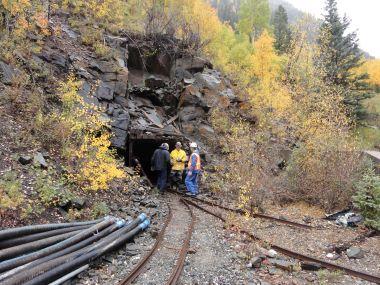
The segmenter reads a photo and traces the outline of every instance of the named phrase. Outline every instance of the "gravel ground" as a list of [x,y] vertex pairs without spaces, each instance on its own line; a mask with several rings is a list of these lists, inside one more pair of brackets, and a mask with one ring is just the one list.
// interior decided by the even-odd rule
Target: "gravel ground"
[[[364,257],[359,259],[349,259],[345,253],[338,255],[336,260],[332,260],[326,257],[327,253],[331,252],[332,246],[352,241],[360,234],[359,230],[351,228],[344,228],[327,221],[321,220],[312,222],[319,228],[310,230],[306,230],[281,224],[266,220],[260,219],[243,219],[239,216],[229,216],[232,224],[240,224],[243,228],[248,229],[261,239],[266,241],[263,245],[273,243],[295,251],[341,265],[366,272],[375,275],[379,275],[380,269],[380,254],[378,250],[380,247],[380,237],[376,237],[366,238],[364,242],[353,243],[353,245],[360,247],[365,253]],[[321,271],[318,273],[313,273],[302,271],[289,273],[282,270],[278,271],[270,270],[270,267],[265,266],[257,271],[264,275],[266,280],[272,284],[289,284],[290,280],[296,284],[372,284],[368,282],[342,274]],[[202,204],[203,207],[208,209],[225,217],[228,215],[226,211],[213,207]],[[247,254],[251,256],[257,254],[254,247],[246,247]],[[298,261],[281,256],[282,259],[292,262],[298,262]]]
[[186,235],[190,221],[190,215],[183,204],[180,202],[178,197],[172,196],[170,199],[171,208],[173,216],[166,229],[164,236],[163,241],[151,259],[146,267],[146,271],[139,276],[134,283],[137,284],[164,284],[169,280],[177,261],[179,252],[182,247],[184,239]]
[[[189,250],[179,284],[185,285],[206,284],[239,284],[260,285],[276,284],[280,285],[297,284],[323,284],[366,285],[371,283],[344,274],[340,272],[331,272],[326,270],[312,271],[301,270],[299,261],[278,254],[275,258],[295,265],[294,269],[288,270],[279,267],[271,263],[267,256],[256,269],[251,263],[254,257],[262,253],[263,247],[269,249],[268,243],[256,242],[238,233],[238,229],[229,227],[216,218],[197,209],[193,208],[196,218],[196,222]],[[173,213],[173,221],[168,225],[163,244],[158,251],[151,259],[146,269],[134,284],[165,284],[171,274],[184,238],[189,220],[189,216],[185,208],[179,201],[178,197],[169,194],[162,197],[154,195],[149,198],[157,202],[157,208],[152,208],[152,227],[117,252],[107,256],[100,260],[73,282],[73,284],[118,284],[132,269],[154,244],[157,234],[162,227],[168,213],[165,202],[170,201]],[[243,219],[229,215],[224,211],[217,208],[203,205],[204,207],[228,217],[230,221],[237,219],[243,221],[244,227],[250,228],[255,234],[262,237],[266,240],[297,251],[350,267],[376,274],[379,270],[379,237],[368,238],[358,244],[365,252],[364,258],[355,260],[349,258],[344,254],[334,261],[326,259],[326,254],[333,245],[351,241],[359,235],[358,230],[343,228],[326,221],[313,220],[312,224],[320,229],[306,230],[288,226],[261,219]]]
[[190,248],[190,252],[187,256],[183,273],[180,280],[180,284],[261,284],[259,280],[253,277],[253,272],[246,269],[246,264],[236,251],[236,249],[240,248],[241,244],[238,240],[231,238],[231,234],[223,229],[223,224],[217,219],[197,209],[193,209],[197,217],[197,221],[191,242]]

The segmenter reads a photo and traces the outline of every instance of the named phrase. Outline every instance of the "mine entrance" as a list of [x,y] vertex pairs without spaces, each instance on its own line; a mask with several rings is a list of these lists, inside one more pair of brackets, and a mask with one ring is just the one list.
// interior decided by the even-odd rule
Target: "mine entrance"
[[135,167],[136,163],[135,159],[137,158],[141,165],[142,169],[146,175],[154,186],[156,182],[156,177],[155,173],[151,169],[151,159],[155,150],[163,143],[168,143],[170,147],[170,151],[174,149],[177,141],[185,142],[183,137],[179,135],[175,136],[161,135],[153,135],[155,134],[148,135],[144,135],[133,133],[131,133],[129,137],[128,144],[128,155],[127,159],[129,165]]

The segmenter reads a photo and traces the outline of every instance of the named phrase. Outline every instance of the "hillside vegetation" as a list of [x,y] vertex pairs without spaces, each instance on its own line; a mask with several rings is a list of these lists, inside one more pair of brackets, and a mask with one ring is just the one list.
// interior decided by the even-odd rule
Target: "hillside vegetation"
[[[2,112],[28,122],[28,128],[34,130],[14,139],[28,146],[45,148],[59,157],[64,171],[43,174],[41,179],[52,179],[64,188],[77,191],[104,190],[110,187],[115,180],[125,181],[126,176],[114,152],[109,149],[110,134],[101,118],[101,111],[79,100],[77,80],[71,76],[56,81],[34,58],[50,35],[61,33],[54,24],[55,15],[66,14],[72,28],[78,32],[82,43],[104,60],[112,57],[112,50],[105,44],[104,35],[139,34],[160,43],[161,36],[177,39],[190,54],[206,57],[232,81],[242,102],[239,110],[216,110],[211,119],[218,136],[217,141],[212,143],[215,150],[221,153],[224,161],[210,187],[215,191],[227,191],[238,199],[242,208],[260,207],[268,199],[277,202],[305,201],[320,206],[329,211],[347,206],[352,200],[357,184],[370,166],[361,157],[361,146],[355,130],[364,114],[362,102],[368,98],[374,86],[380,87],[378,76],[380,68],[377,62],[366,62],[369,78],[361,67],[364,60],[358,48],[356,34],[347,34],[348,20],[339,17],[335,0],[327,1],[327,13],[322,25],[316,29],[315,20],[306,16],[290,26],[285,8],[279,9],[272,21],[268,0],[242,0],[236,13],[234,23],[221,21],[216,10],[203,0],[119,0],[9,1],[1,0],[0,5],[0,56],[3,61],[18,68],[17,74],[4,89],[1,96]],[[17,193],[17,179],[8,178],[0,182],[0,209],[19,206],[23,193]],[[289,153],[280,172],[273,169],[273,145],[281,146]],[[42,93],[39,84],[51,85],[51,94]],[[12,187],[3,186],[13,182]],[[248,117],[254,120],[241,119]]]

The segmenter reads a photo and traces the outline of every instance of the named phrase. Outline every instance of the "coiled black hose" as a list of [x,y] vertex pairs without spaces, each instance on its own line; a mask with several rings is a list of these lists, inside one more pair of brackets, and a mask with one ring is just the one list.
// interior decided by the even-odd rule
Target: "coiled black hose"
[[[121,229],[123,233],[124,232],[128,232],[134,229],[146,219],[146,215],[140,215],[139,217],[119,230],[114,232],[102,239],[98,242],[94,244],[88,246],[84,248],[57,258],[40,262],[40,260],[36,260],[33,265],[27,265],[28,269],[23,267],[21,272],[17,274],[12,274],[8,279],[1,281],[1,285],[20,284],[24,284],[24,282],[55,267],[65,263],[69,262],[77,257],[98,249],[107,245],[113,242],[119,235]],[[35,264],[39,261],[39,265]]]
[[104,229],[98,233],[82,241],[64,249],[39,259],[33,261],[27,264],[20,266],[9,271],[0,276],[0,285],[4,279],[12,277],[12,278],[17,277],[17,273],[21,272],[34,267],[45,262],[73,252],[91,244],[108,235],[123,226],[123,222],[118,222]]
[[70,238],[58,243],[48,247],[32,253],[26,255],[11,259],[6,261],[0,262],[0,273],[4,272],[35,260],[39,258],[44,257],[52,253],[56,252],[83,240],[106,227],[115,222],[114,218],[109,217],[101,222],[93,226]]
[[123,228],[115,232],[118,237],[111,242],[106,243],[102,242],[102,246],[96,250],[91,251],[83,255],[78,257],[71,261],[63,264],[23,284],[27,285],[31,285],[46,284],[53,281],[78,268],[94,260],[104,254],[108,252],[117,248],[133,237],[138,233],[144,229],[149,226],[149,221],[147,220],[141,224],[128,232]]
[[0,251],[0,261],[1,261],[18,256],[32,252],[40,249],[45,248],[58,242],[62,241],[71,237],[83,231],[81,230],[71,232],[43,239],[20,245],[1,250]]
[[9,229],[0,231],[0,241],[11,238],[20,237],[26,235],[47,231],[63,228],[74,227],[72,226],[92,225],[100,222],[104,219],[98,219],[100,220],[90,221],[81,222],[69,223],[59,223],[55,224],[39,225],[26,226],[24,227]]
[[85,225],[81,226],[78,226],[53,230],[39,233],[29,235],[17,238],[0,241],[0,249],[3,249],[11,247],[18,245],[23,244],[50,237],[62,234],[79,230],[82,230],[90,227],[90,225]]

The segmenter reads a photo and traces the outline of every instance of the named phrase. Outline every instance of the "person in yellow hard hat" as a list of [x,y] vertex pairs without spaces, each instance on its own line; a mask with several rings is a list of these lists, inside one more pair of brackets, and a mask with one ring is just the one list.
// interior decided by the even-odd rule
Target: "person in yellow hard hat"
[[185,152],[182,148],[182,146],[181,142],[177,142],[175,146],[175,148],[171,153],[170,155],[172,168],[171,173],[171,178],[172,186],[178,188],[178,190],[182,190],[184,189],[183,180],[183,175],[185,167],[185,163],[187,159],[186,153]]

